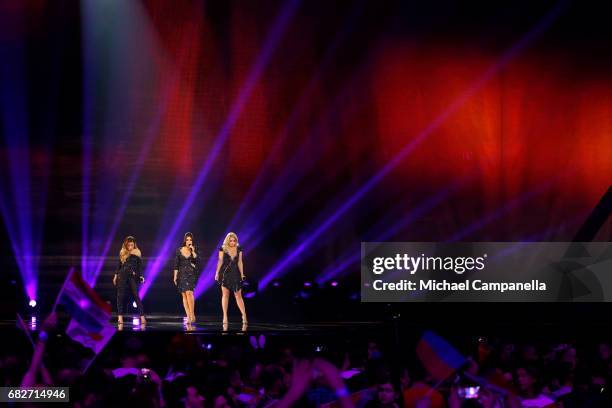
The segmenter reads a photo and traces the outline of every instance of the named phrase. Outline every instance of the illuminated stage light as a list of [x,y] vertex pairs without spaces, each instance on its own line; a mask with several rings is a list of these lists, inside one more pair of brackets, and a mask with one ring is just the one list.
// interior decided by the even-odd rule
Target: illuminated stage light
[[338,282],[337,281],[333,281],[329,284],[333,287],[337,287],[338,286]]
[[304,287],[308,288],[312,287],[312,282],[307,281],[305,282],[304,283]]
[[29,306],[33,308],[36,307],[37,303],[36,300],[32,299],[29,302]]
[[137,308],[137,305],[135,301],[134,300],[132,304],[133,308]]
[[132,323],[135,327],[136,326],[140,324],[140,319],[136,317],[134,317],[132,321]]
[[280,287],[280,282],[278,281],[274,281],[273,283],[272,281],[272,286],[276,288],[279,287]]

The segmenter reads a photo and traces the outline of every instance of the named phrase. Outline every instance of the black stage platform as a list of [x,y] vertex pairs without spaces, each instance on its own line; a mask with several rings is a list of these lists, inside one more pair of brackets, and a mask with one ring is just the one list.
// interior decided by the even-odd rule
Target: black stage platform
[[[342,334],[360,332],[366,333],[381,329],[387,325],[384,321],[354,321],[336,322],[328,321],[306,322],[275,322],[256,320],[249,321],[247,326],[242,325],[240,318],[231,320],[225,328],[218,316],[205,315],[196,317],[197,321],[188,325],[182,316],[167,314],[153,314],[146,316],[146,325],[141,325],[138,316],[125,315],[123,327],[118,327],[116,316],[114,314],[111,321],[114,327],[127,332],[190,332],[204,334],[256,333],[277,334],[326,334],[331,333]],[[38,331],[42,322],[36,315],[23,316],[28,331]],[[17,323],[15,319],[0,320],[0,328],[16,327]]]

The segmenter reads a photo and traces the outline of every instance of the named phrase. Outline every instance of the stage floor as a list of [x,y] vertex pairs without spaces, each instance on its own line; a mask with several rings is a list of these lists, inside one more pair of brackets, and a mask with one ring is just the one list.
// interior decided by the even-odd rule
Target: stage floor
[[[194,324],[187,325],[182,316],[157,314],[147,316],[147,322],[144,327],[144,331],[185,331],[201,333],[242,333],[246,332],[257,333],[263,332],[270,333],[320,333],[372,329],[376,326],[382,326],[383,322],[323,322],[295,323],[262,321],[257,319],[249,321],[248,325],[244,327],[239,319],[231,320],[225,329],[218,316],[199,316]],[[138,316],[130,319],[124,319],[123,330],[142,331],[143,327],[139,323]],[[112,322],[116,322],[115,316]]]
[[[369,332],[383,327],[385,323],[381,321],[348,321],[340,322],[336,321],[298,322],[274,322],[255,319],[250,321],[246,327],[242,325],[240,318],[231,319],[227,327],[223,326],[219,316],[197,316],[195,323],[188,325],[181,316],[166,314],[153,314],[146,316],[146,325],[141,325],[138,316],[124,316],[124,323],[122,328],[118,327],[115,314],[111,320],[112,324],[120,330],[134,332],[184,332],[218,334],[238,334],[251,333],[282,334],[339,334],[360,331]],[[36,316],[23,316],[25,325],[29,331],[37,331],[43,322]],[[7,319],[0,321],[1,328],[17,327],[17,320]]]

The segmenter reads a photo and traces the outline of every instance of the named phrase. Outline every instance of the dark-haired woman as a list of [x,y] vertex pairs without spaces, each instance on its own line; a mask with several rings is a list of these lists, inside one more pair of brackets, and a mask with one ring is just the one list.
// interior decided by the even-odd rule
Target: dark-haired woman
[[130,290],[136,303],[138,312],[140,316],[140,320],[143,325],[146,323],[142,303],[138,293],[138,283],[144,283],[144,277],[142,271],[142,263],[141,252],[138,248],[134,237],[129,236],[124,239],[119,255],[119,263],[113,278],[113,283],[117,288],[117,304],[118,324],[123,325],[123,316],[125,308],[126,292]]
[[195,322],[195,307],[194,290],[197,282],[198,274],[200,267],[200,258],[196,252],[195,246],[193,242],[193,235],[189,232],[185,234],[183,242],[176,252],[175,259],[173,280],[181,294],[184,308],[186,313],[187,324]]

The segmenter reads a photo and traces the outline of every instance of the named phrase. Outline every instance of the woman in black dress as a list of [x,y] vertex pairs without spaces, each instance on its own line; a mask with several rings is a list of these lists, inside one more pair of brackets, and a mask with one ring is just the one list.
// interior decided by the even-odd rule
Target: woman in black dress
[[243,325],[248,324],[247,319],[245,306],[242,294],[242,282],[245,278],[243,266],[243,252],[238,242],[238,236],[234,233],[230,231],[225,238],[222,245],[219,249],[219,256],[215,276],[215,280],[221,285],[222,294],[223,326],[228,325],[228,308],[230,292],[233,292],[239,309],[242,315],[242,321]]
[[141,252],[138,248],[134,237],[129,236],[124,239],[119,256],[119,263],[113,278],[113,283],[117,288],[117,304],[118,324],[122,325],[127,290],[130,290],[136,303],[142,325],[146,324],[142,303],[138,293],[138,283],[144,283],[144,278],[142,271],[142,267]]
[[195,322],[195,306],[194,291],[197,281],[198,275],[200,268],[200,257],[196,254],[196,249],[193,243],[193,233],[187,232],[184,236],[183,243],[176,252],[174,267],[174,282],[182,296],[183,305],[186,313],[187,323],[191,323]]

